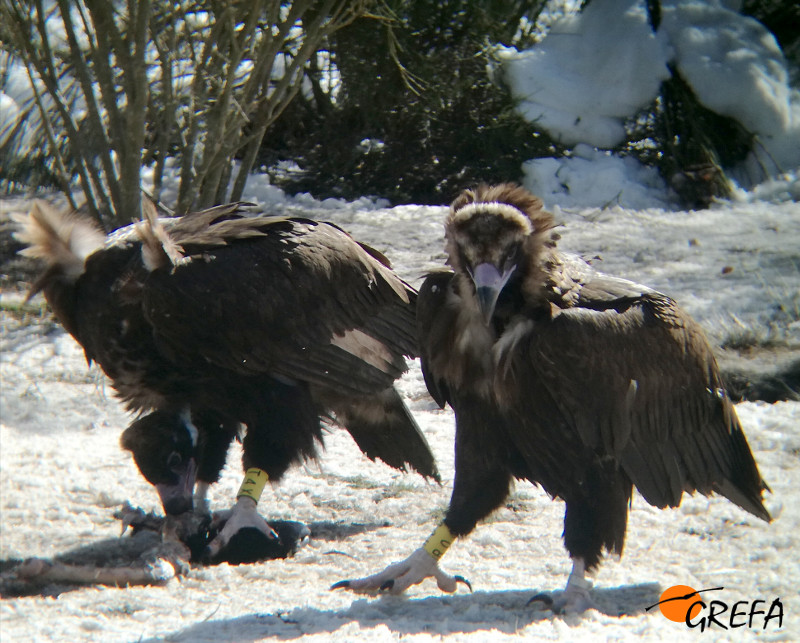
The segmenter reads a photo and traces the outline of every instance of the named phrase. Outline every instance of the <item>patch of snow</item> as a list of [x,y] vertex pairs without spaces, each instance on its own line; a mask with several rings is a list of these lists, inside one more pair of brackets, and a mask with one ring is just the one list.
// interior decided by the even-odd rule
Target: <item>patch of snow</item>
[[663,38],[653,32],[648,24],[644,5],[638,0],[593,0],[581,14],[568,15],[557,21],[542,42],[527,50],[519,52],[512,48],[501,48],[498,52],[500,59],[505,61],[505,72],[513,94],[520,102],[518,109],[527,120],[541,126],[563,144],[572,145],[583,142],[601,148],[611,148],[625,140],[624,120],[654,100],[662,81],[670,77],[666,64],[670,53]]
[[596,149],[584,143],[576,145],[571,157],[531,159],[523,164],[525,186],[543,199],[547,206],[551,207],[556,205],[574,208],[599,206],[604,207],[618,206],[626,208],[642,209],[650,207],[675,208],[675,203],[670,190],[655,168],[644,166],[632,157],[622,157]]
[[[655,34],[648,24],[644,0],[593,0],[581,14],[567,14],[557,20],[543,39],[525,51],[501,47],[498,56],[514,96],[519,99],[519,112],[567,146],[583,144],[610,150],[625,140],[624,122],[656,98],[661,82],[669,78],[668,65],[673,65],[689,84],[702,104],[717,113],[734,118],[758,138],[753,150],[745,161],[730,171],[743,190],[758,189],[758,185],[796,173],[800,165],[800,91],[791,87],[786,60],[773,35],[758,21],[738,13],[737,3],[714,0],[662,0],[661,24]],[[573,181],[563,182],[558,190],[558,175],[570,172],[571,160],[536,159],[525,165],[531,189],[544,184],[545,190],[553,188],[552,201],[579,207],[589,205],[599,206],[608,203],[608,190],[596,192],[596,199],[588,204],[584,198],[591,194],[574,190]],[[796,199],[797,179],[784,197]],[[634,200],[628,207],[643,207]]]

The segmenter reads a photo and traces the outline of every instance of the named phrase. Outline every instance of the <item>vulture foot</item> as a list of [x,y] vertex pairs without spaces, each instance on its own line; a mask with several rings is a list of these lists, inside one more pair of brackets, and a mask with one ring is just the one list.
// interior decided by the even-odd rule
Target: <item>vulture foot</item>
[[243,530],[254,530],[271,540],[278,540],[279,536],[258,512],[256,503],[250,497],[240,497],[229,512],[222,512],[218,513],[218,519],[225,522],[223,528],[208,545],[204,558],[208,560],[213,560],[218,558],[223,550],[227,548],[234,536]]
[[422,548],[416,550],[405,560],[391,565],[381,572],[361,579],[340,581],[331,586],[331,589],[348,589],[358,592],[386,592],[392,594],[400,594],[413,585],[418,584],[426,578],[432,577],[436,579],[437,584],[440,590],[449,593],[455,592],[459,582],[464,584],[472,591],[471,583],[461,576],[451,576],[440,569],[436,560]]
[[592,582],[585,578],[583,562],[579,559],[575,559],[572,572],[569,577],[567,584],[564,590],[560,592],[556,592],[552,595],[545,593],[540,593],[534,596],[528,601],[527,605],[532,605],[541,610],[549,610],[556,614],[566,614],[581,613],[596,607],[590,596],[589,590],[592,586]]
[[[208,554],[208,545],[223,529],[234,513],[232,509],[209,515],[196,509],[177,516],[166,517],[144,512],[127,503],[114,515],[123,522],[123,532],[130,527],[134,533],[145,530],[161,533],[161,542],[157,552],[176,569],[178,576],[189,571],[186,562],[209,564],[227,563],[236,565],[289,557],[310,541],[310,530],[302,523],[291,521],[272,521],[271,526],[278,535],[278,539],[253,526],[242,526],[230,537],[226,546],[222,547],[213,559]],[[167,555],[174,550],[178,555]]]

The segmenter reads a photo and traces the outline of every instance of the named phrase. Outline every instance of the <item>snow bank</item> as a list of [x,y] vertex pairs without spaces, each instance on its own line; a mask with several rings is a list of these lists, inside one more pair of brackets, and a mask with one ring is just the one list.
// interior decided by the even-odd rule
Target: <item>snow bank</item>
[[[654,33],[648,23],[644,0],[593,0],[582,13],[567,15],[556,21],[542,41],[524,52],[502,47],[498,53],[522,115],[548,132],[567,146],[583,143],[605,150],[625,142],[624,122],[652,102],[658,94],[660,83],[670,77],[668,65],[673,66],[689,84],[701,103],[713,111],[734,118],[757,137],[757,143],[749,158],[732,172],[744,189],[800,168],[800,92],[790,86],[786,59],[773,35],[756,20],[737,13],[718,0],[663,0],[660,28]],[[552,184],[558,177],[554,168],[564,171],[572,162],[539,159],[525,167],[530,187]],[[553,202],[567,202],[576,207],[588,204],[564,185]],[[601,205],[607,195],[600,193],[592,205]],[[655,198],[667,190],[663,183],[656,188]]]
[[526,187],[542,198],[548,207],[559,206],[574,208],[619,206],[626,208],[637,208],[660,207],[671,210],[675,205],[670,192],[655,168],[644,166],[633,157],[620,157],[594,148],[584,143],[576,145],[572,157],[531,159],[523,165]]
[[601,148],[612,148],[625,140],[624,120],[651,102],[658,92],[661,82],[670,76],[666,63],[670,54],[663,39],[654,34],[648,23],[644,5],[638,0],[593,0],[582,13],[566,16],[555,23],[541,43],[521,53],[512,48],[502,48],[498,52],[500,59],[505,62],[505,72],[514,96],[520,100],[518,109],[526,119],[540,126],[566,145],[584,143]]

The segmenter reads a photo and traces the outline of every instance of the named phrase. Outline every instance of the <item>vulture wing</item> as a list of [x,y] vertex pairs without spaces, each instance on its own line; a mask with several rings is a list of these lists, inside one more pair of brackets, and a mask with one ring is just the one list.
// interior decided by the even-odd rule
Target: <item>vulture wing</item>
[[[756,516],[769,520],[769,515],[761,502],[761,490],[765,488],[734,410],[724,390],[713,355],[700,327],[666,296],[633,283],[598,273],[580,275],[580,279],[569,280],[568,268],[554,279],[560,281],[550,319],[519,322],[514,345],[498,356],[498,390],[514,404],[517,418],[514,438],[527,460],[543,466],[538,444],[532,438],[545,430],[558,443],[548,467],[558,467],[557,453],[584,447],[600,458],[612,458],[623,468],[647,501],[657,507],[678,506],[683,491],[718,492]],[[538,423],[537,431],[528,430]]]
[[169,230],[175,242],[181,246],[186,258],[170,269],[150,272],[143,288],[143,308],[161,350],[174,361],[198,360],[243,374],[268,373],[301,380],[347,394],[375,393],[386,389],[406,369],[402,355],[415,355],[413,290],[341,230],[331,225],[300,219],[261,219],[258,226],[249,219],[221,222],[228,227],[241,220],[249,227],[229,232],[223,243],[209,235],[180,237],[180,230]]
[[[99,363],[131,410],[196,406],[216,417],[235,417],[258,426],[261,419],[280,423],[273,412],[263,419],[263,399],[251,400],[251,389],[271,388],[260,375],[309,383],[301,410],[308,414],[334,413],[370,458],[378,457],[394,467],[412,466],[424,475],[439,478],[428,444],[392,384],[406,368],[404,356],[417,355],[414,321],[416,292],[392,272],[385,257],[332,225],[289,216],[243,216],[248,204],[233,203],[171,219],[158,219],[153,205],[144,203],[144,220],[106,236],[78,217],[37,205],[29,217],[19,218],[21,239],[30,245],[28,254],[44,259],[49,267],[34,288],[42,290],[64,326],[82,345],[88,359]],[[317,421],[303,425],[312,432],[319,429]],[[231,393],[243,388],[242,397],[232,398]]]
[[442,409],[447,402],[452,402],[448,388],[444,379],[434,374],[431,364],[431,359],[434,352],[445,350],[448,343],[448,338],[452,338],[451,317],[441,314],[446,302],[448,289],[454,276],[453,272],[443,270],[431,273],[427,276],[420,289],[417,305],[417,326],[420,343],[421,368],[426,386],[430,394]]
[[438,472],[426,439],[391,385],[406,369],[405,356],[416,356],[415,317],[416,292],[392,272],[385,258],[375,250],[358,243],[335,225],[294,218],[226,218],[205,227],[192,219],[202,214],[186,217],[168,231],[172,242],[185,254],[171,269],[153,270],[143,285],[142,303],[161,353],[178,363],[195,363],[198,370],[213,366],[244,375],[263,373],[309,383],[317,390],[317,399],[335,414],[369,458],[379,458],[391,466],[403,469],[409,464],[423,475],[438,479]]

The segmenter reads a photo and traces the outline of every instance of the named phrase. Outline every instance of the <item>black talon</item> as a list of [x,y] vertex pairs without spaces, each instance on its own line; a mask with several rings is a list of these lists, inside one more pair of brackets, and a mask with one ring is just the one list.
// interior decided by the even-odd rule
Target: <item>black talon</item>
[[382,591],[386,590],[390,590],[394,587],[394,583],[395,583],[394,579],[389,579],[382,584],[379,589]]
[[341,588],[348,589],[350,588],[350,581],[348,580],[344,580],[334,583],[330,588],[330,590],[343,589]]
[[468,587],[470,592],[472,593],[473,589],[471,584],[467,579],[462,576],[458,575],[457,574],[454,578],[457,583],[459,582],[463,583]]
[[550,609],[553,605],[553,600],[551,596],[545,593],[539,593],[534,596],[526,603],[526,607],[535,602],[543,602]]

